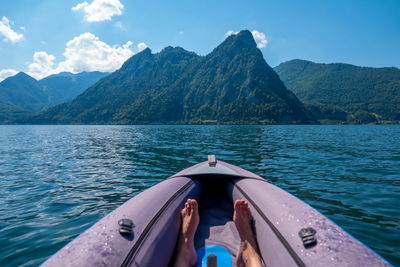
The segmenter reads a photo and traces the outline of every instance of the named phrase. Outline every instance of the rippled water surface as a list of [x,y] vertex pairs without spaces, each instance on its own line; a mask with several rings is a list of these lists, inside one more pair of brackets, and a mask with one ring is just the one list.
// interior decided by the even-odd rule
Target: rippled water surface
[[0,266],[34,266],[41,263],[63,246],[108,213],[136,194],[184,168],[205,160],[208,154],[217,154],[218,158],[256,173],[295,195],[319,210],[347,231],[395,265],[400,264],[400,126],[394,126],[0,126]]

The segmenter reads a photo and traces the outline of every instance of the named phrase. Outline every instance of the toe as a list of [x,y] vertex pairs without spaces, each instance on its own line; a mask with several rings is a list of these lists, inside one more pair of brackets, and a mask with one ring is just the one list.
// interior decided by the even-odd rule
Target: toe
[[239,211],[241,208],[242,204],[242,200],[237,200],[236,199],[235,204],[234,206],[235,210]]
[[240,205],[239,207],[242,214],[243,214],[244,210],[245,212],[246,205],[245,207],[245,203],[246,202],[242,201],[241,200]]
[[192,202],[192,208],[195,210],[197,210],[198,206],[198,204],[196,200],[192,199],[191,204]]
[[248,214],[250,210],[248,205],[247,202],[244,206],[244,210],[246,213],[247,214]]
[[197,208],[196,204],[197,204],[195,200],[193,198],[191,201],[191,208],[193,213],[196,209]]
[[236,200],[234,204],[235,209],[237,207],[239,207],[241,201],[240,200]]
[[187,212],[189,216],[192,214],[193,208],[191,203],[189,201],[188,207],[188,211]]

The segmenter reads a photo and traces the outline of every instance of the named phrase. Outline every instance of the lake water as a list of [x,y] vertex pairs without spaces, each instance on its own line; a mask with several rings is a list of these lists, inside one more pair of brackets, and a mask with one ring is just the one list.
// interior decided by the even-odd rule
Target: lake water
[[205,160],[208,154],[216,154],[218,158],[256,173],[293,194],[320,211],[358,239],[395,265],[400,264],[400,126],[387,126],[0,126],[0,266],[34,266],[39,264],[105,215],[136,194],[184,168]]

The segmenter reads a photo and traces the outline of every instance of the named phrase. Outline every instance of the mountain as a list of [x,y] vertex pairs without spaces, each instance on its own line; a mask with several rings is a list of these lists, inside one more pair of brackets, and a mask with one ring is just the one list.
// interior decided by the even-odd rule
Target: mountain
[[0,102],[0,123],[5,124],[7,124],[12,123],[17,120],[22,119],[29,115],[30,113],[22,109],[15,106]]
[[39,81],[25,73],[21,72],[16,75],[8,78],[0,83],[0,122],[11,120],[15,117],[11,114],[18,114],[17,119],[23,114],[27,114],[30,112],[36,112],[55,105],[61,103],[70,101],[100,79],[109,74],[100,72],[84,72],[76,74],[68,73],[62,73],[50,76]]
[[0,102],[6,105],[10,106],[14,106],[23,110],[32,112],[41,110],[45,106],[47,102],[47,95],[43,91],[41,86],[37,80],[26,74],[21,72],[13,76],[6,79],[0,83]]
[[102,78],[109,74],[109,73],[94,71],[96,72],[83,72],[76,74],[71,73],[67,72],[63,72],[58,74],[51,75],[43,79],[39,80],[39,82],[42,86],[43,90],[48,96],[48,102],[47,107],[53,106],[57,104],[70,101],[80,94],[85,90],[98,81]]
[[367,122],[390,121],[400,120],[400,69],[396,68],[382,68],[360,67],[352,65],[339,63],[329,64],[320,64],[302,60],[292,60],[281,64],[274,69],[288,88],[294,92],[299,99],[303,101],[316,117],[320,119],[338,120],[362,123]]
[[88,89],[71,102],[53,107],[26,121],[32,123],[67,123],[90,124],[136,124],[159,123],[205,123],[209,122],[222,123],[308,123],[313,120],[307,113],[301,102],[288,90],[271,67],[266,63],[252,36],[249,31],[242,31],[236,35],[230,36],[209,54],[205,56],[199,56],[180,47],[168,47],[153,55],[150,49],[146,49],[127,60],[119,70],[106,77]]

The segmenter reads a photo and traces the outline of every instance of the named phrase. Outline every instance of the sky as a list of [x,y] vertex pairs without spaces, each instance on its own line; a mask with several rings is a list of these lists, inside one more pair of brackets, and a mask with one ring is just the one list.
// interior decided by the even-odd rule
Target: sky
[[321,63],[329,63],[342,62],[361,66],[382,67],[400,67],[400,0],[303,0],[281,0],[277,1],[259,0],[204,0],[200,1],[188,0],[63,0],[14,0],[12,1],[0,1],[0,80],[22,71],[38,79],[63,71],[76,73],[84,71],[113,71],[119,68],[126,59],[148,47],[157,53],[167,46],[180,46],[201,55],[207,55],[230,34],[246,29],[251,31],[268,64],[273,67],[292,59],[303,59]]

